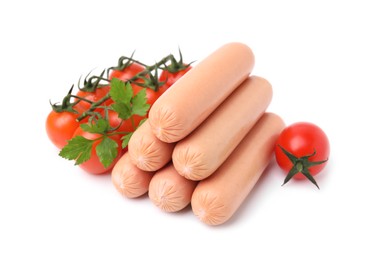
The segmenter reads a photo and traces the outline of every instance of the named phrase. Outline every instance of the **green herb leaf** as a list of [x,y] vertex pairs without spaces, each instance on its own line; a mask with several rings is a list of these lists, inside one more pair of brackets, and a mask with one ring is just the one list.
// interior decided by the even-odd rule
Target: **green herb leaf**
[[118,145],[117,142],[110,138],[106,136],[104,136],[102,141],[96,146],[96,153],[100,161],[105,168],[109,166],[114,160],[117,156],[118,152],[117,147],[118,149]]
[[134,132],[131,132],[125,135],[121,138],[122,142],[122,147],[123,149],[127,147],[131,137],[133,133]]
[[76,165],[78,165],[90,159],[92,147],[94,140],[90,140],[85,138],[81,136],[77,136],[69,140],[67,145],[63,147],[64,148],[60,151],[59,156],[69,160],[76,160],[75,166]]
[[127,83],[124,82],[114,77],[111,81],[110,91],[109,91],[111,99],[115,102],[118,103],[130,104],[132,96],[133,96],[133,91],[131,86],[129,82]]
[[147,104],[146,90],[145,88],[140,91],[133,97],[131,101],[132,103],[132,113],[135,114],[142,116],[145,116],[151,105]]
[[129,119],[132,115],[132,111],[130,105],[130,104],[119,103],[115,103],[111,105],[111,106],[114,111],[118,113],[118,117],[125,120]]
[[95,120],[90,123],[81,124],[80,126],[84,132],[94,133],[103,134],[107,132],[110,126],[108,121],[105,119],[102,118]]
[[137,128],[141,126],[147,119],[148,118],[145,118],[140,121],[138,126],[137,127]]
[[86,132],[91,132],[92,128],[90,124],[88,123],[82,123],[84,124],[80,124],[81,129]]

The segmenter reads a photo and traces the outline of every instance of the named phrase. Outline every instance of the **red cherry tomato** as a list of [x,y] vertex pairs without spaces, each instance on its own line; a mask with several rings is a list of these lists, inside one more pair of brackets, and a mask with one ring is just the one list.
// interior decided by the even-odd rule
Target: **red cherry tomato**
[[[284,184],[292,178],[299,179],[303,179],[307,178],[313,182],[313,178],[309,176],[314,176],[323,170],[326,164],[327,159],[329,158],[330,148],[329,142],[327,136],[322,129],[314,124],[305,122],[299,122],[286,127],[279,136],[276,146],[275,151],[276,160],[279,166],[288,174]],[[313,183],[318,186],[314,181]]]
[[[115,159],[112,164],[105,168],[100,161],[96,153],[96,146],[102,141],[100,140],[94,141],[91,152],[91,156],[89,160],[79,165],[79,167],[80,167],[87,172],[94,174],[101,174],[105,173],[110,172],[113,167],[120,158],[122,154],[122,150],[121,145],[122,144],[121,137],[118,135],[111,135],[110,138],[117,142],[118,146],[118,153],[116,158]],[[87,139],[91,140],[95,140],[103,135],[85,132],[84,132],[81,127],[78,127],[75,131],[72,137],[78,136],[82,136]]]
[[72,112],[63,111],[65,112],[55,112],[54,110],[49,113],[45,125],[47,134],[52,143],[58,148],[61,149],[66,145],[68,140],[70,140],[73,134],[80,124],[76,120],[79,115]]
[[163,70],[161,73],[159,78],[159,82],[165,82],[165,84],[159,88],[162,93],[164,92],[170,87],[179,79],[185,74],[193,67],[189,66],[184,69],[174,73],[172,73],[167,70]]
[[130,65],[126,67],[122,70],[112,70],[111,75],[110,73],[109,80],[110,80],[113,78],[115,78],[125,81],[129,80],[137,74],[145,70],[145,67],[136,63],[131,63]]
[[[108,86],[101,86],[103,87],[99,87],[93,92],[88,92],[81,90],[78,91],[76,95],[77,96],[83,98],[92,102],[96,102],[98,101],[107,95],[110,89],[110,87]],[[91,105],[89,102],[84,101],[80,101],[77,105],[79,108],[80,106],[82,110],[85,111],[89,109]],[[111,99],[107,99],[102,105],[109,105],[112,101]],[[75,99],[76,101],[79,99]],[[99,113],[99,110],[95,110],[98,111]]]

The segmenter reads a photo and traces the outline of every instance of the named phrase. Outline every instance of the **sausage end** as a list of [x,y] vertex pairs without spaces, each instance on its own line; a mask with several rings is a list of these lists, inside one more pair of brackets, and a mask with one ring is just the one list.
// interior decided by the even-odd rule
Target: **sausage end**
[[124,196],[130,198],[136,198],[141,196],[148,191],[149,183],[152,175],[147,172],[131,173],[127,171],[123,170],[123,171],[118,170],[112,172],[112,182],[115,187],[118,191],[120,193]]
[[157,207],[166,212],[175,212],[179,211],[185,207],[186,207],[187,203],[183,203],[187,201],[179,191],[178,192],[178,188],[174,185],[165,181],[160,181],[156,183],[152,183],[149,188],[149,197],[151,200]]
[[166,105],[162,105],[155,111],[156,106],[153,106],[149,114],[149,121],[152,131],[157,138],[162,141],[168,143],[172,143],[178,141],[182,138],[181,133],[183,132],[184,128],[177,116],[173,109],[172,109]]
[[160,151],[156,149],[154,149],[155,145],[154,143],[149,143],[149,144],[142,142],[135,148],[136,147],[129,147],[129,151],[131,162],[137,166],[140,169],[144,171],[155,171],[162,167],[163,165],[162,159],[160,155]]
[[197,150],[195,146],[191,146],[183,145],[180,142],[174,149],[172,157],[173,164],[178,173],[187,179],[197,181],[204,179],[209,176],[213,171],[207,166],[210,164],[203,163],[208,160],[204,159],[205,155]]
[[195,191],[192,197],[191,202],[193,213],[203,222],[209,225],[219,225],[227,221],[230,216],[225,212],[228,212],[227,206],[221,202],[220,196],[216,192],[216,194],[210,191],[203,191],[199,192]]

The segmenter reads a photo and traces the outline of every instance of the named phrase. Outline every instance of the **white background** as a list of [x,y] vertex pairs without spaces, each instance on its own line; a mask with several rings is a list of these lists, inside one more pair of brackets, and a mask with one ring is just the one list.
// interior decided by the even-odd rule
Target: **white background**
[[[380,10],[376,1],[202,1],[198,4],[194,1],[31,1],[3,1],[0,5],[0,73],[1,77],[0,208],[0,259],[278,259],[379,259],[380,205],[379,139],[380,35]],[[331,141],[331,156],[327,168],[316,178],[321,188],[317,190],[311,183],[292,181],[281,188],[284,175],[273,162],[236,215],[227,224],[217,227],[206,226],[194,217],[190,208],[178,214],[167,214],[154,207],[147,197],[134,200],[122,198],[113,187],[109,175],[95,176],[85,173],[57,155],[58,151],[48,140],[45,133],[45,119],[50,110],[49,101],[58,102],[78,78],[93,69],[114,65],[120,55],[130,55],[136,49],[135,57],[150,64],[180,47],[186,61],[200,60],[223,44],[231,41],[240,41],[250,45],[256,56],[255,74],[265,77],[273,84],[274,98],[268,110],[280,114],[287,124],[299,121],[314,122],[324,129]]]

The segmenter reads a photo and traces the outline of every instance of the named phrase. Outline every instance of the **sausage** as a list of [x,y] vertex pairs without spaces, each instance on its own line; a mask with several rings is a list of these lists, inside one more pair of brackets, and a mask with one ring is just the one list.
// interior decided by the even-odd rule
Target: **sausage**
[[249,76],[254,65],[254,56],[251,49],[248,46],[241,43],[228,43],[216,50],[188,72],[174,84],[153,104],[149,113],[150,122],[154,134],[161,140],[165,142],[176,142],[184,138],[205,120],[225,98]]
[[143,171],[135,166],[131,161],[127,151],[119,160],[114,167],[112,171],[112,181],[116,189],[124,196],[131,198],[135,198],[140,196],[144,194],[148,191],[149,186],[153,173],[151,172]]
[[200,126],[184,139],[178,142],[174,149],[172,157],[173,163],[177,171],[182,175],[189,179],[196,180],[201,180],[211,175],[227,158],[266,110],[272,98],[272,88],[269,82],[263,78],[255,76],[251,76],[238,87]]
[[140,169],[146,171],[156,171],[161,168],[171,160],[172,152],[174,148],[174,143],[165,143],[160,140],[152,133],[148,118],[133,134],[130,140],[128,145],[128,149],[130,156],[131,161]]
[[210,225],[218,225],[223,223],[230,219],[247,196],[256,183],[273,156],[273,152],[276,140],[285,126],[284,123],[280,117],[271,113],[265,113],[230,156],[216,172],[208,178],[199,183],[193,193],[191,201],[193,213],[203,222]]
[[177,173],[173,165],[169,164],[164,168],[158,171],[153,177],[150,183],[149,188],[149,196],[152,202],[158,207],[164,211],[169,212],[174,212],[179,211],[185,207],[190,204],[192,194],[196,186],[197,182],[189,180],[183,177]]

